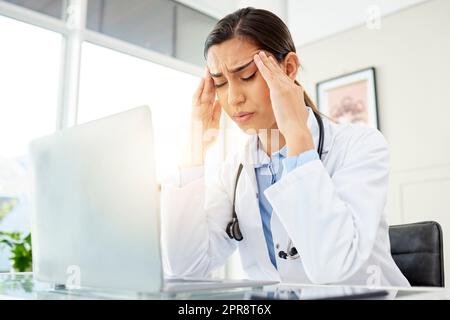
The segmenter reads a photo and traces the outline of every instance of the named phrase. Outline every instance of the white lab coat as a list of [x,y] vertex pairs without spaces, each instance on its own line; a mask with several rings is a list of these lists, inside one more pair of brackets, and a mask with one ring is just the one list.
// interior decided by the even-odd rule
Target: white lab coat
[[[384,214],[388,182],[388,149],[385,139],[378,130],[358,125],[338,125],[324,118],[324,142],[322,160],[314,160],[283,174],[280,180],[265,190],[265,194],[274,211],[271,220],[271,227],[278,269],[273,266],[270,260],[263,231],[257,196],[257,186],[253,160],[256,152],[257,136],[251,136],[242,152],[220,165],[215,176],[205,178],[201,167],[182,170],[174,181],[163,184],[161,199],[161,231],[164,271],[166,276],[193,277],[206,277],[215,269],[225,264],[229,256],[238,248],[243,268],[249,279],[272,280],[287,282],[325,284],[333,283],[382,286],[410,286],[391,257],[387,223]],[[240,242],[230,239],[224,230],[231,219],[234,184],[239,163],[243,163],[244,167],[238,183],[236,199],[236,212],[244,239]],[[278,252],[287,248],[290,237],[300,255],[300,259],[286,260],[278,257]],[[308,108],[308,125],[316,147],[319,139],[319,128],[311,109]]]

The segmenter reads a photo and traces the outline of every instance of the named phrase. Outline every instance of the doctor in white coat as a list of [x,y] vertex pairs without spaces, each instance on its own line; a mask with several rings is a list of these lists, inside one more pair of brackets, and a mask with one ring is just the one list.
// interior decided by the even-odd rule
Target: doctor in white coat
[[[163,184],[161,201],[162,243],[164,270],[167,276],[186,277],[207,277],[217,268],[224,265],[231,254],[238,248],[244,270],[250,279],[323,284],[349,284],[383,286],[410,286],[391,256],[387,225],[384,213],[388,182],[388,147],[380,131],[361,125],[339,125],[318,114],[314,104],[296,80],[300,65],[293,41],[286,26],[276,15],[264,10],[244,7],[220,20],[208,36],[205,45],[206,71],[193,98],[192,111],[191,155],[173,181]],[[205,177],[205,152],[215,140],[213,132],[219,129],[219,121],[222,108],[249,137],[243,150],[221,165],[211,177]]]

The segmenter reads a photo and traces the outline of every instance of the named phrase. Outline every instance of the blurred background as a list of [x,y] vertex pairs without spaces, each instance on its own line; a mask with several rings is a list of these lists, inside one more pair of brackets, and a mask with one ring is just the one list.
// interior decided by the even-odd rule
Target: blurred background
[[[270,0],[265,1],[157,0],[0,0],[0,231],[28,233],[30,228],[30,175],[27,156],[28,143],[35,138],[72,126],[142,105],[149,105],[153,112],[159,180],[176,168],[189,121],[191,97],[203,72],[203,45],[207,34],[221,17],[241,7],[252,6],[271,10],[282,18],[291,30],[302,65],[298,80],[316,101],[322,87],[357,71],[372,68],[376,75],[371,84],[376,95],[376,126],[385,135],[390,147],[391,175],[386,211],[389,225],[428,220],[438,221],[443,226],[446,273],[450,274],[450,116],[450,0]],[[245,138],[224,114],[221,126],[228,129],[214,150],[216,158],[221,160],[239,149]],[[242,275],[238,256],[234,255],[226,267],[218,271],[223,277],[237,278]],[[11,271],[11,248],[0,244],[0,271]]]

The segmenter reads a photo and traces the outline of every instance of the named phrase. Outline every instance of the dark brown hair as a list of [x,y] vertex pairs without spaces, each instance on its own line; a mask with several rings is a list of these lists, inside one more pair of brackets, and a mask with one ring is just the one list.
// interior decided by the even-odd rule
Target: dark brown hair
[[[297,52],[289,30],[285,23],[275,14],[266,10],[247,7],[238,10],[226,16],[220,20],[206,38],[204,49],[204,55],[205,59],[210,48],[214,45],[220,44],[228,40],[238,37],[251,41],[261,49],[271,53],[281,63],[289,52]],[[304,101],[306,105],[317,111],[316,105],[305,91],[304,93]],[[298,85],[300,84],[295,80]]]

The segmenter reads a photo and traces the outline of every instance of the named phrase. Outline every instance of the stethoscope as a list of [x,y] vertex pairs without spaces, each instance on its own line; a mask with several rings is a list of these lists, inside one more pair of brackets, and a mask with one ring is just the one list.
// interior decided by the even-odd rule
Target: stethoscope
[[[239,227],[239,224],[235,208],[236,191],[240,175],[242,171],[243,167],[242,162],[239,166],[235,182],[233,200],[233,205],[232,220],[228,224],[226,228],[226,232],[230,239],[234,239],[237,241],[242,241],[243,237]],[[293,244],[290,238],[288,244],[286,251],[279,251],[278,256],[283,259],[288,259],[290,260],[299,258],[300,256]],[[319,128],[319,141],[317,150],[319,155],[320,160],[322,156],[324,135],[323,122],[320,115],[313,111],[315,117],[317,121]]]

